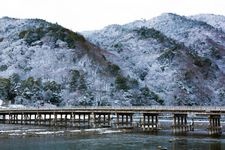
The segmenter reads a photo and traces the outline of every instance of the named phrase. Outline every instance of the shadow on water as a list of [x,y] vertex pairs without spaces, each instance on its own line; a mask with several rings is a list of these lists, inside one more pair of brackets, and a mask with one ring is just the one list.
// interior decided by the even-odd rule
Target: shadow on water
[[180,149],[184,150],[188,150],[188,140],[186,139],[180,139],[182,140],[178,140],[172,143],[172,150],[176,150]]
[[172,143],[171,150],[223,150],[222,145],[223,144],[219,141],[204,141],[204,139],[200,140],[197,140],[193,141],[189,139],[178,139],[178,140]]
[[225,146],[224,140],[216,138],[212,138],[206,137],[207,138],[199,137],[179,137],[179,136],[175,138],[176,139],[172,142],[171,149],[174,150],[224,150]]
[[222,150],[221,146],[221,142],[219,141],[211,143],[210,142],[209,149],[212,150]]

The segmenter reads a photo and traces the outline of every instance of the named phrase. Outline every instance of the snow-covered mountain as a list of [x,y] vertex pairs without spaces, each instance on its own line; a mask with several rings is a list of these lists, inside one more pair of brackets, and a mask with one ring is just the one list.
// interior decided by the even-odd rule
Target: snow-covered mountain
[[110,25],[99,31],[91,31],[80,34],[64,28],[58,24],[54,24],[38,19],[27,19],[23,20],[4,17],[0,21],[0,99],[14,103],[19,104],[39,106],[47,103],[57,105],[167,105],[225,105],[225,38],[223,16],[205,15],[200,15],[187,17],[169,13],[170,14],[163,14],[150,20],[139,20],[123,25]]
[[225,31],[225,17],[221,15],[207,14],[202,14],[198,15],[192,16],[189,18],[195,20],[205,22],[210,25],[218,29],[223,31],[224,33]]
[[[112,54],[101,49],[87,41],[82,35],[75,33],[56,24],[52,24],[42,20],[34,19],[23,20],[8,18],[7,17],[0,19],[0,63],[0,98],[6,101],[9,100],[17,104],[32,105],[37,106],[41,104],[49,103],[57,105],[94,105],[96,102],[101,104],[100,100],[108,105],[108,100],[111,100],[106,96],[110,95],[111,87],[115,80],[114,73],[118,70],[117,66],[108,61],[106,57]],[[104,93],[103,97],[100,93]]]
[[[97,45],[120,57],[123,63],[128,64],[123,69],[138,80],[141,84],[147,86],[164,100],[165,104],[184,105],[225,105],[225,87],[224,83],[225,59],[225,34],[218,27],[198,19],[192,19],[196,16],[189,17],[181,16],[175,14],[167,13],[149,20],[139,20],[123,25],[113,25],[105,27],[102,31],[83,32],[86,38]],[[206,20],[210,20],[211,16],[210,17]]]

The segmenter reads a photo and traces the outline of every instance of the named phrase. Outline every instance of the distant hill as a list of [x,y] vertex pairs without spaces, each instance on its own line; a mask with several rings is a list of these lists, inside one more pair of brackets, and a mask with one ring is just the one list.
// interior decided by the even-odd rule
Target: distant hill
[[105,49],[119,57],[120,57],[121,62],[112,59],[113,62],[124,65],[123,70],[126,70],[127,74],[137,79],[140,83],[140,85],[149,87],[149,89],[158,95],[168,105],[224,105],[225,101],[225,87],[224,83],[225,59],[225,34],[223,31],[225,16],[207,15],[200,15],[188,17],[180,16],[176,14],[166,13],[154,18],[150,20],[139,20],[123,25],[110,25],[99,31],[85,32],[84,34],[87,39],[104,49]]
[[128,106],[132,105],[137,106],[144,105],[225,105],[225,33],[224,16],[208,15],[199,15],[187,17],[169,13],[170,14],[163,14],[150,20],[139,20],[123,25],[110,25],[101,30],[77,33],[67,29],[57,24],[53,24],[39,19],[26,19],[22,20],[5,17],[0,19],[0,99],[14,103],[32,106],[40,106],[50,104],[59,106],[72,105],[107,105]]

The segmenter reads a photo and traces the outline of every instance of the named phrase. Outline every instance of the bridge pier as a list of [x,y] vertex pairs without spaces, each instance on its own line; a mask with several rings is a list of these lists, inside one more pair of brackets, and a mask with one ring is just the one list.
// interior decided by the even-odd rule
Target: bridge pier
[[37,118],[38,114],[39,113],[35,113],[34,116],[34,124],[37,125],[38,125],[38,119],[37,121],[38,116]]
[[25,114],[21,113],[21,122],[19,123],[23,124],[23,115]]
[[23,119],[25,126],[27,123],[27,114],[24,114]]
[[52,118],[51,116],[53,115],[50,113],[47,115],[49,116],[47,122],[48,120],[48,125],[51,126]]
[[110,127],[111,125],[111,121],[110,117],[111,113],[106,113],[98,112],[94,112],[94,127]]
[[143,130],[146,131],[144,130],[151,131],[157,131],[158,129],[158,114],[154,113],[143,113],[143,123],[141,125]]
[[41,125],[42,119],[42,114],[38,113],[37,112],[36,120],[38,125]]
[[18,116],[17,114],[12,114],[12,123],[15,124],[16,124],[18,119],[17,120]]
[[129,128],[133,127],[133,113],[116,113],[117,118],[115,119],[117,119],[116,122],[116,127],[119,128]]
[[2,114],[0,119],[0,123],[5,123],[6,119],[6,114]]
[[9,117],[8,121],[10,125],[12,122],[12,116],[9,112],[8,119]]
[[187,114],[174,114],[173,119],[173,126],[172,124],[173,133],[178,134],[187,133],[189,129],[187,123]]
[[222,134],[222,129],[220,121],[220,115],[209,115],[209,126],[208,127],[209,135],[217,135],[218,136]]
[[[91,112],[73,112],[67,116],[66,117],[67,122],[69,122],[70,126],[75,127],[82,128],[80,127],[87,128],[85,127],[90,127],[91,118],[90,115],[91,117]],[[71,116],[69,117],[71,118],[68,118],[69,115]],[[71,120],[69,121],[67,120]]]

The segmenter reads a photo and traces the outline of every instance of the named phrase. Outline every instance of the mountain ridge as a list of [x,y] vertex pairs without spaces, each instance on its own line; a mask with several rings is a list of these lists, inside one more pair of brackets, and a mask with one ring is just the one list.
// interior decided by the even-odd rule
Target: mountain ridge
[[[165,13],[160,16],[154,18],[150,20],[142,20],[136,21],[122,25],[109,25],[101,30],[76,33],[57,24],[53,24],[40,19],[15,19],[7,17],[0,19],[0,98],[8,102],[30,106],[55,105],[59,106],[72,105],[110,105],[114,106],[167,105],[225,105],[225,77],[224,73],[225,69],[225,35],[222,29],[222,21],[220,26],[209,20],[213,18],[213,15],[206,19],[208,15],[193,16],[187,17],[169,13]],[[223,20],[223,16],[219,16],[219,20]]]
[[[207,63],[209,68],[213,67],[215,72],[220,71],[214,75],[219,73],[222,79],[218,79],[220,82],[223,81],[224,61],[224,48],[223,50],[224,45],[220,45],[217,43],[223,43],[224,39],[224,33],[219,31],[218,29],[210,25],[205,22],[196,20],[192,20],[187,17],[174,14],[162,14],[161,16],[148,20],[135,21],[121,26],[121,27],[118,31],[123,30],[120,37],[117,33],[115,38],[113,31],[120,27],[118,25],[114,30],[112,25],[109,29],[105,28],[101,31],[94,31],[92,35],[86,35],[84,34],[86,38],[90,40],[94,43],[104,48],[114,52],[115,48],[112,48],[111,44],[116,41],[109,42],[111,38],[113,39],[117,39],[117,42],[123,43],[119,45],[129,44],[135,47],[137,44],[129,42],[129,39],[119,41],[118,39],[128,35],[124,35],[126,31],[131,32],[135,29],[147,28],[147,30],[152,28],[160,32],[168,38],[172,38],[177,43],[184,46],[189,55],[192,55],[195,60],[193,64],[199,68],[200,66],[201,74],[209,73],[205,70],[201,70]],[[189,83],[182,83],[183,88],[186,90],[185,95],[187,95],[186,100],[181,100],[185,102],[192,101],[195,103],[198,103],[205,100],[201,100],[203,96],[199,96],[196,100],[189,100],[191,96],[187,91],[191,91],[191,88],[186,86]],[[194,87],[198,89],[194,92],[197,94],[202,93],[207,95],[204,91],[208,90],[212,87],[198,87],[197,82]],[[213,99],[216,99],[216,97],[212,98],[209,97],[204,99],[208,99],[212,102],[207,102],[204,104],[216,103],[218,102],[213,102]],[[221,92],[224,87],[221,84],[219,91]],[[159,88],[152,87],[154,91]],[[137,38],[136,43],[140,43]],[[202,46],[202,42],[207,43]],[[150,46],[155,47],[152,43]],[[207,48],[209,45],[212,49]],[[218,89],[217,85],[214,89]],[[146,49],[146,46],[141,46]],[[196,71],[192,71],[190,72],[195,73]],[[189,73],[183,73],[187,75]],[[204,89],[201,92],[201,88]],[[161,50],[163,48],[158,48]],[[218,83],[217,81],[213,81]],[[209,86],[208,84],[205,85]]]

